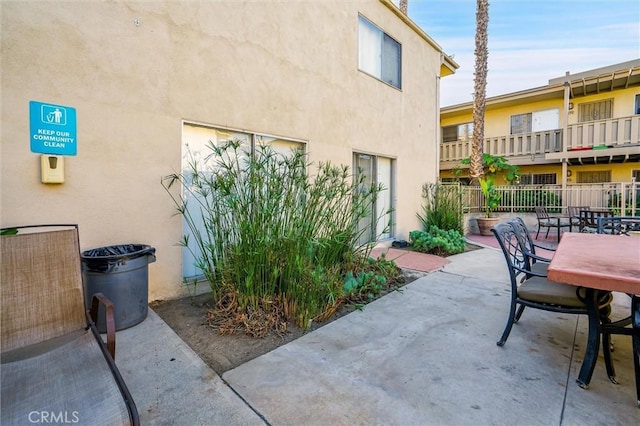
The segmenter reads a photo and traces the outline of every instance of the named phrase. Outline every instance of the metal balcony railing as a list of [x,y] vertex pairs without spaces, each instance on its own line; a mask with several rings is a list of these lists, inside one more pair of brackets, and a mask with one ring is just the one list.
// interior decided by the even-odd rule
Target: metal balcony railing
[[[534,206],[545,206],[553,213],[566,213],[569,206],[586,206],[596,209],[609,209],[619,216],[631,216],[640,215],[640,183],[635,182],[627,182],[592,184],[580,184],[569,186],[563,190],[561,185],[512,185],[496,187],[502,199],[496,212],[509,213],[534,212]],[[471,186],[460,186],[463,198],[464,213],[473,213],[482,212],[484,208],[484,202],[481,187]]]

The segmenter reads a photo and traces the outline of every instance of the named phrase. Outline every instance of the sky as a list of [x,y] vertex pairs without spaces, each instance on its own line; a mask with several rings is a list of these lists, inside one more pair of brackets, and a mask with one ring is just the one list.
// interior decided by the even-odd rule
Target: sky
[[[640,0],[489,0],[488,63],[487,97],[500,95],[547,85],[550,79],[564,76],[567,71],[573,74],[640,58]],[[441,107],[472,101],[475,36],[475,0],[409,0],[408,11],[409,17],[440,45],[445,53],[453,57],[460,67],[454,75],[441,78]]]

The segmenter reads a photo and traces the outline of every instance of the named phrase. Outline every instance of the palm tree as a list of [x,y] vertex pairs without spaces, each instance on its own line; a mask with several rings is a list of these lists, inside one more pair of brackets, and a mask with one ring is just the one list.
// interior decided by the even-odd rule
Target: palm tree
[[408,15],[408,0],[399,0],[399,9],[406,15]]
[[483,164],[484,120],[486,97],[486,86],[488,69],[487,65],[488,61],[488,35],[487,31],[489,18],[488,12],[489,6],[488,0],[477,0],[476,20],[475,51],[474,91],[473,108],[473,138],[470,159],[470,166],[469,173],[472,185],[478,185],[479,178],[483,176]]

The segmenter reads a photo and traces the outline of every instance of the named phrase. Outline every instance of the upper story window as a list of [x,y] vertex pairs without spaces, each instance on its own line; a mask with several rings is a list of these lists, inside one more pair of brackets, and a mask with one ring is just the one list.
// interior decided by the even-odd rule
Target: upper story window
[[471,141],[473,134],[473,122],[461,124],[458,125],[446,126],[442,128],[442,142]]
[[640,115],[640,94],[636,94],[638,95],[635,95],[635,101],[634,114],[639,115]]
[[395,40],[385,33],[377,26],[363,16],[359,16],[359,69],[399,89],[401,88],[401,63],[402,51],[400,43]]
[[600,120],[608,119],[612,118],[613,104],[613,99],[607,99],[599,101],[579,104],[578,117],[578,122],[582,122]]
[[532,113],[527,113],[525,114],[520,114],[511,116],[510,121],[510,134],[515,134],[530,133],[532,130]]
[[510,135],[536,132],[541,132],[560,128],[559,127],[559,109],[555,108],[554,109],[542,110],[524,114],[514,115],[510,117]]

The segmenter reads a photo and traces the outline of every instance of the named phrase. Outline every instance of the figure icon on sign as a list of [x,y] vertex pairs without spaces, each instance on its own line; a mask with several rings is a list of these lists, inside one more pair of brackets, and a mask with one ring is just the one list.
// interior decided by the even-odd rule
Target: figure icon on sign
[[55,110],[49,113],[47,117],[47,120],[54,123],[59,124],[61,123],[62,113],[59,109],[60,108],[55,108]]

